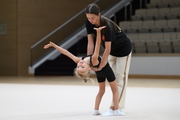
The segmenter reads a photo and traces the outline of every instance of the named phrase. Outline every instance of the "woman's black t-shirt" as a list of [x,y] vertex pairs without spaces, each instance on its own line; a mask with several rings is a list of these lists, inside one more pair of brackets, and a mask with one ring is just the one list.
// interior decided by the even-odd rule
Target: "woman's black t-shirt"
[[[120,31],[116,30],[114,24],[111,22],[106,20],[106,22],[100,25],[102,26],[106,26],[107,27],[103,29],[101,33],[101,43],[104,48],[105,46],[105,42],[112,42],[111,45],[111,50],[110,54],[117,57],[123,57],[129,55],[129,54],[132,50],[131,42],[130,40],[122,30]],[[86,26],[87,34],[93,34],[94,38],[95,41],[97,39],[95,39],[96,37],[96,30],[92,29],[96,27],[96,28],[98,27],[92,24],[87,20],[86,22]]]

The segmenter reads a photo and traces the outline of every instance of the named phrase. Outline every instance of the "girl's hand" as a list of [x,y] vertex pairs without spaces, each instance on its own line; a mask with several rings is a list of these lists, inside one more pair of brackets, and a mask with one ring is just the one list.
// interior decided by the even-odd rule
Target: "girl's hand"
[[48,48],[53,46],[54,43],[50,41],[49,44],[45,45],[44,48],[44,49],[48,49]]
[[100,31],[106,27],[107,26],[102,26],[98,28],[93,28],[97,31]]

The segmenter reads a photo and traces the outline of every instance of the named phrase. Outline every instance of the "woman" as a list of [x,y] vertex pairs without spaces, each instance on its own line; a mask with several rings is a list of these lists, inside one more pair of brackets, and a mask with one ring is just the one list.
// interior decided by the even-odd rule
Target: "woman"
[[[94,68],[99,67],[100,61],[101,63],[101,58],[99,55],[100,46],[101,38],[101,29],[104,29],[105,27],[104,25],[103,27],[95,28],[95,29],[97,32],[97,36],[95,50],[93,54],[88,56],[85,56],[81,58],[75,56],[68,51],[58,46],[52,42],[51,42],[43,47],[46,49],[50,47],[53,47],[63,54],[67,56],[72,59],[76,64],[77,62],[77,66],[75,70],[76,75],[80,78],[84,79],[86,83],[87,80],[86,79],[90,76],[90,72],[91,68]],[[96,71],[96,74],[99,86],[99,91],[96,97],[94,111],[93,115],[100,115],[99,108],[100,103],[105,91],[105,79],[107,79],[111,88],[113,94],[114,110],[112,115],[119,116],[123,115],[122,114],[120,110],[118,108],[118,90],[116,80],[113,71],[107,62],[106,62],[104,67],[99,71]]]
[[[109,19],[103,16],[102,17],[100,13],[100,9],[97,4],[92,3],[87,6],[85,10],[86,18],[87,16],[86,26],[88,42],[87,49],[87,55],[89,55],[93,53],[94,49],[94,37],[97,36],[96,31],[92,28],[96,28],[100,26],[106,26],[106,28],[101,31],[102,35],[101,36],[101,43],[104,48],[104,52],[103,53],[101,62],[98,68],[93,70],[97,71],[102,69],[105,66],[107,59],[115,74],[118,87],[119,97],[119,108],[120,110],[124,109],[125,103],[125,94],[128,78],[129,69],[132,50],[131,42],[124,32],[121,29],[118,25]],[[107,116],[112,115],[114,109],[113,106],[113,100],[109,110],[103,114]]]

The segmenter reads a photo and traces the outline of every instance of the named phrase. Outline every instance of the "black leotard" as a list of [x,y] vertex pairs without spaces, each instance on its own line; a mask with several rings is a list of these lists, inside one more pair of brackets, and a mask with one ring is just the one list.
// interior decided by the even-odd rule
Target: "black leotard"
[[[111,82],[115,80],[116,79],[114,74],[113,71],[109,65],[108,61],[107,64],[104,66],[106,67],[104,67],[99,71],[95,71],[97,77],[97,81],[100,82],[104,82],[107,78],[108,82]],[[101,57],[100,56],[98,57],[99,63],[98,65],[93,65],[91,59],[92,59],[92,55],[87,55],[89,56],[85,56],[81,58],[83,59],[87,57],[90,57],[90,66],[91,68],[95,67],[99,67],[101,61]]]

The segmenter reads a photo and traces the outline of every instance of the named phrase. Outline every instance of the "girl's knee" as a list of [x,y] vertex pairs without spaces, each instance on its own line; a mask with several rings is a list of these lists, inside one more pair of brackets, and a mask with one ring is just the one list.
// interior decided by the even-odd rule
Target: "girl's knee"
[[101,90],[98,92],[100,95],[104,95],[105,91],[106,90]]

